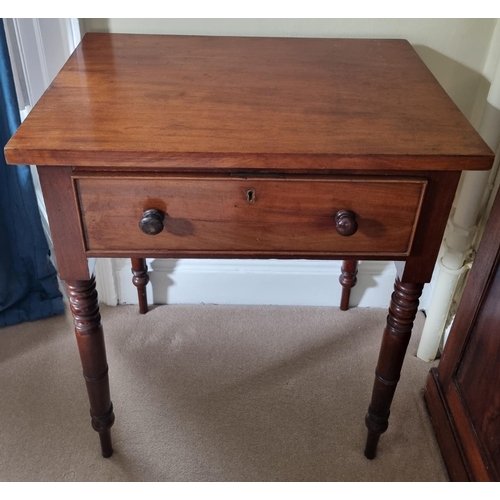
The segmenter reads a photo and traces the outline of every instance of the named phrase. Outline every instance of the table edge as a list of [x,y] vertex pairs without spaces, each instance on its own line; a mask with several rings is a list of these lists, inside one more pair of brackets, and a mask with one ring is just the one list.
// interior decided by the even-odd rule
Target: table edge
[[331,154],[224,153],[172,153],[145,151],[98,151],[19,149],[11,147],[7,144],[4,151],[7,163],[11,165],[26,165],[87,167],[91,169],[137,169],[142,170],[149,167],[164,170],[192,171],[209,169],[226,171],[241,169],[261,169],[282,170],[286,169],[325,170],[436,170],[440,171],[473,170],[488,170],[492,167],[495,156],[493,152],[474,155],[402,155],[372,154],[363,155]]

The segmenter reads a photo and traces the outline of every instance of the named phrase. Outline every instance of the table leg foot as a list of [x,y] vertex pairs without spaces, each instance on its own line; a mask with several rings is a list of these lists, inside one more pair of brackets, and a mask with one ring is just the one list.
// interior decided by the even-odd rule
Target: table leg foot
[[146,287],[149,282],[148,268],[146,264],[146,259],[140,258],[131,258],[133,278],[132,281],[136,287],[138,292],[139,310],[140,314],[146,314],[148,311],[148,307],[147,294]]
[[105,431],[99,432],[100,443],[101,445],[102,455],[104,458],[108,458],[112,456],[114,450],[113,450],[111,438],[111,434],[110,430]]
[[349,309],[349,302],[351,290],[356,284],[357,280],[358,264],[358,260],[344,260],[342,264],[341,270],[341,274],[339,278],[339,281],[342,287],[342,292],[340,308],[343,312]]
[[378,434],[368,430],[368,434],[365,448],[364,453],[365,457],[371,460],[375,458],[378,444],[381,434]]
[[65,281],[69,297],[70,308],[73,315],[77,343],[79,351],[90,404],[91,421],[93,429],[99,433],[103,457],[110,457],[113,453],[110,430],[115,420],[110,395],[107,360],[103,333],[94,279],[79,281]]
[[370,459],[375,458],[378,442],[381,434],[387,431],[391,405],[399,379],[401,370],[419,303],[419,299],[424,285],[420,283],[402,283],[397,279],[395,285],[395,289],[392,295],[387,322],[383,335],[382,343],[376,370],[371,402],[365,420],[368,431],[368,435],[365,450],[365,456]]

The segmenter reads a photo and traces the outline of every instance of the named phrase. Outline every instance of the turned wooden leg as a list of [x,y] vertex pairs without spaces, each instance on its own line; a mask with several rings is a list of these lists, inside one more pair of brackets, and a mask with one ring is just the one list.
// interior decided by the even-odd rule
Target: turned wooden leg
[[89,280],[81,281],[66,281],[66,286],[69,296],[70,308],[74,318],[75,332],[89,398],[91,419],[93,429],[99,433],[102,455],[107,458],[111,456],[113,452],[110,430],[115,418],[110,396],[107,361],[103,334],[94,277]]
[[422,292],[423,284],[409,283],[402,283],[397,279],[395,285],[395,289],[392,295],[387,322],[383,335],[382,343],[376,370],[371,402],[365,419],[368,430],[368,435],[365,450],[365,456],[370,459],[375,458],[378,442],[381,434],[387,430],[390,408],[400,375],[401,370],[419,303],[419,298]]
[[148,268],[146,264],[146,260],[142,258],[131,258],[132,266],[132,271],[133,275],[132,283],[136,286],[138,291],[139,309],[140,314],[146,314],[148,310],[147,292],[146,287],[149,282]]
[[344,260],[342,264],[341,270],[341,274],[339,278],[339,281],[342,286],[342,292],[340,308],[343,312],[349,309],[349,302],[351,290],[356,284],[357,280],[358,264],[358,260]]

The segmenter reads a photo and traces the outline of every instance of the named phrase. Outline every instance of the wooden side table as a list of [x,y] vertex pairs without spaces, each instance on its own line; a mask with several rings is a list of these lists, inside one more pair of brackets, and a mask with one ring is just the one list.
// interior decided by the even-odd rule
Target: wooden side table
[[114,421],[108,381],[108,368],[94,279],[88,272],[87,257],[132,257],[137,286],[145,286],[144,258],[244,258],[375,259],[398,261],[398,273],[378,361],[372,398],[366,418],[368,434],[365,456],[374,458],[379,437],[387,429],[390,409],[424,283],[430,280],[461,170],[489,170],[494,156],[424,65],[407,40],[379,40],[204,37],[88,34],[6,147],[6,158],[10,164],[37,164],[45,198],[60,278],[66,282],[91,409],[92,426],[99,434],[104,457],[112,455],[110,429]]

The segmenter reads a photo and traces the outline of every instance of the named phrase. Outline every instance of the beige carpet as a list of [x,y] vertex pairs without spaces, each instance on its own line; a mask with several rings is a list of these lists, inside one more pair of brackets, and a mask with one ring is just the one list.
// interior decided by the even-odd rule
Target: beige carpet
[[0,481],[447,481],[447,476],[421,394],[430,366],[414,356],[424,316],[420,314],[393,406],[389,431],[381,437],[378,457],[372,462],[363,457],[365,430],[364,423],[386,311],[378,309],[356,309],[343,313],[335,308],[296,307],[160,306],[141,317],[135,307],[102,308],[108,352],[112,395],[116,417],[113,433],[116,454],[110,459],[100,458],[97,434],[91,429],[85,390],[70,318],[61,317],[0,329]]

